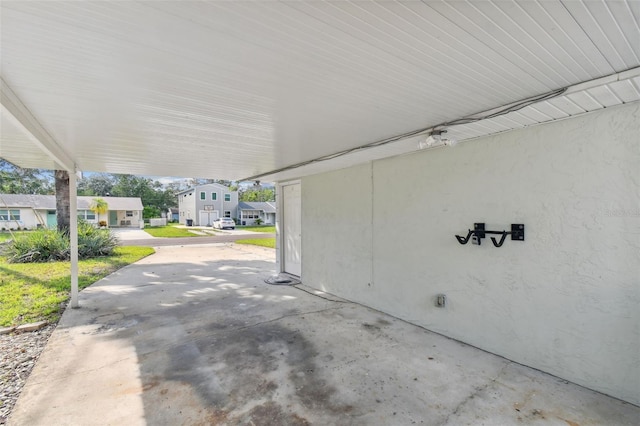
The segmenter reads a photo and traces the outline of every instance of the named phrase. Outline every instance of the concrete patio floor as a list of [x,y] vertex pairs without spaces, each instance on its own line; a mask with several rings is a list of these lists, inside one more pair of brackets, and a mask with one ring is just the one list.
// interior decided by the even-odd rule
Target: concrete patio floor
[[26,385],[9,421],[9,425],[204,425],[214,424],[245,425],[509,425],[513,424],[586,425],[637,425],[640,421],[640,408],[589,390],[425,330],[376,311],[328,295],[316,296],[311,289],[267,285],[262,280],[275,273],[274,251],[258,247],[222,244],[157,248],[157,253],[104,279],[80,293],[81,309],[67,309]]

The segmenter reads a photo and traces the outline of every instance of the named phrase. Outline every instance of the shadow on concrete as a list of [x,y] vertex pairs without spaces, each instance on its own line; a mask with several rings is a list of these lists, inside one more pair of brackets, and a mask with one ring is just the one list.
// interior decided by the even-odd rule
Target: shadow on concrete
[[160,248],[156,254],[113,274],[81,292],[81,309],[67,311],[29,380],[9,424],[165,424],[292,425],[519,424],[638,424],[639,408],[444,337],[357,304],[317,297],[295,287],[266,285],[263,279],[274,274],[273,250],[229,245]]

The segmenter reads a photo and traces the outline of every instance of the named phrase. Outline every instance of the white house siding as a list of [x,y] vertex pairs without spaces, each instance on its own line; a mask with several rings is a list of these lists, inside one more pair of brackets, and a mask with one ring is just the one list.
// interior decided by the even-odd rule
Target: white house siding
[[8,221],[0,220],[0,230],[5,229],[10,229],[14,230],[19,228],[22,229],[32,229],[36,228],[39,222],[37,218],[33,209],[29,208],[9,207],[11,208],[7,209],[4,207],[0,207],[0,210],[18,210],[20,211],[20,221],[10,220]]
[[[128,211],[117,211],[117,226],[134,227],[140,227],[141,213],[137,211],[132,211],[133,216],[127,216],[126,213]],[[108,215],[103,214],[100,216],[101,220],[105,220],[108,221]],[[96,214],[96,219],[92,222],[97,223],[98,221]]]
[[[640,143],[640,105],[632,104],[448,147],[426,151],[303,179],[302,279],[304,283],[371,306],[421,326],[635,404],[640,404],[640,241],[638,231],[640,223]],[[507,241],[497,249],[487,237],[480,246],[458,244],[453,234],[465,235],[474,222],[485,222],[489,230],[508,230],[511,223],[525,223],[526,241]],[[441,293],[447,296],[446,308],[435,307],[435,296]]]
[[195,198],[196,196],[193,191],[192,191],[181,194],[180,193],[178,197],[179,205],[179,210],[180,214],[179,219],[179,223],[184,225],[188,219],[196,220],[197,213],[196,208],[196,203]]
[[[52,224],[48,222],[49,210],[55,214],[56,205],[55,196],[51,195],[5,194],[0,194],[1,204],[8,205],[10,210],[20,210],[20,227],[30,229],[40,226],[55,226],[55,220]],[[116,211],[118,219],[114,226],[123,226],[138,227],[142,216],[142,204],[140,198],[130,197],[102,197],[109,204],[109,212],[98,216],[89,209],[96,197],[84,196],[78,196],[78,215],[89,222],[97,225],[101,219],[108,222],[111,212]],[[15,221],[0,221],[0,228],[17,228]],[[126,211],[131,211],[133,216],[126,216]]]

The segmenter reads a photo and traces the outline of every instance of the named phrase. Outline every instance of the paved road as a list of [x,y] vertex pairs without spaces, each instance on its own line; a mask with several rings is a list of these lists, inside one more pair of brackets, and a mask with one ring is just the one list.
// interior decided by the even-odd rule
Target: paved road
[[186,245],[208,244],[217,243],[224,243],[233,242],[240,239],[251,239],[274,238],[276,234],[264,233],[255,233],[257,234],[231,235],[223,235],[196,237],[172,238],[155,238],[133,239],[121,240],[119,245],[128,246],[163,246]]

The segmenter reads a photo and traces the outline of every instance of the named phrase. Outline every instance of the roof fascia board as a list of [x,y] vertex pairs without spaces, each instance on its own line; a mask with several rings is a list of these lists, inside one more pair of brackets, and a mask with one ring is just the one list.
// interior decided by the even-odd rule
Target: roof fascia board
[[193,186],[179,192],[175,195],[179,195],[187,192],[199,190],[201,188],[208,186],[213,186],[217,187],[221,189],[227,190],[231,192],[236,192],[238,191],[233,191],[228,187],[224,185],[215,183],[208,183],[210,184],[205,184]]
[[67,154],[18,97],[8,84],[0,76],[0,86],[2,111],[16,126],[24,131],[35,144],[57,163],[57,164],[70,173],[76,173],[75,163],[70,155]]
[[631,79],[640,76],[640,67],[636,67],[622,72],[595,79],[569,86],[563,95],[585,91],[593,88],[602,86],[616,82]]

